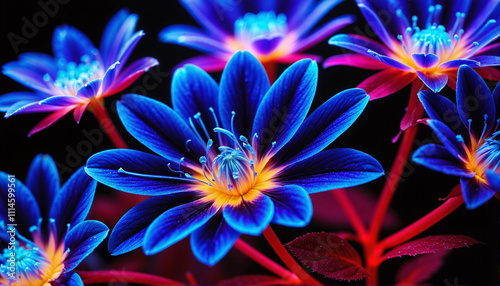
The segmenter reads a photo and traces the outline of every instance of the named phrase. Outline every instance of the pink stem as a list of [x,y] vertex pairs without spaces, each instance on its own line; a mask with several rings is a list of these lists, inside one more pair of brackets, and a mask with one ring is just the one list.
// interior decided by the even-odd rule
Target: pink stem
[[122,283],[134,283],[150,285],[182,285],[186,284],[177,281],[162,277],[154,275],[136,272],[122,271],[112,271],[77,271],[83,281],[85,285],[92,284],[117,282]]

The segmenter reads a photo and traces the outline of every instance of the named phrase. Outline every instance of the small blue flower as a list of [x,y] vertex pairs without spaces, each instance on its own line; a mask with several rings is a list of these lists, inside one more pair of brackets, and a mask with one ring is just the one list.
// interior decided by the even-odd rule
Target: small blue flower
[[460,176],[462,194],[467,207],[471,209],[480,206],[500,191],[500,142],[498,138],[500,117],[500,83],[495,89],[492,94],[482,78],[471,68],[465,65],[459,68],[457,86],[457,106],[446,98],[430,91],[423,91],[418,94],[430,119],[426,121],[436,134],[444,146],[436,144],[428,144],[421,147],[412,155],[414,161],[436,171],[451,175]]
[[104,31],[99,51],[86,36],[76,28],[66,25],[61,26],[55,29],[52,40],[54,56],[38,53],[26,53],[19,56],[19,60],[5,64],[2,68],[2,73],[30,88],[34,89],[37,93],[27,92],[14,92],[0,96],[0,112],[6,112],[5,117],[7,118],[15,114],[20,114],[42,112],[52,112],[29,132],[29,136],[49,126],[71,111],[78,124],[84,112],[92,101],[102,104],[104,98],[114,95],[126,88],[151,67],[158,65],[158,60],[148,57],[142,58],[125,67],[127,60],[140,39],[145,35],[143,31],[134,32],[138,18],[136,14],[131,14],[126,10],[121,10],[110,20]]
[[238,1],[216,0],[212,1],[196,0],[180,0],[181,3],[192,16],[204,29],[185,25],[174,25],[166,28],[158,35],[162,42],[178,44],[199,50],[209,54],[192,58],[182,62],[179,66],[189,63],[197,65],[207,71],[213,71],[222,70],[229,58],[237,51],[246,50],[250,52],[262,62],[273,62],[292,63],[303,58],[321,59],[319,56],[301,53],[355,20],[354,15],[346,15],[331,20],[322,26],[311,32],[316,25],[326,14],[343,0],[325,0],[321,1],[313,0],[289,1],[267,0],[246,0]]
[[[0,236],[0,245],[4,250],[0,257],[0,285],[83,285],[81,278],[73,270],[105,239],[109,230],[103,223],[96,221],[85,221],[95,195],[96,182],[86,174],[83,167],[76,171],[64,185],[60,187],[59,176],[55,163],[49,155],[37,155],[30,166],[25,186],[20,180],[0,171],[0,201],[3,206],[8,206],[10,210],[5,207],[1,207]],[[11,214],[13,209],[15,213],[14,220],[9,220]]]
[[383,175],[383,169],[377,161],[367,154],[351,149],[338,149],[322,151],[354,122],[368,102],[368,97],[362,89],[350,89],[337,94],[306,118],[315,93],[317,81],[317,64],[311,60],[302,60],[289,67],[271,87],[261,62],[247,52],[237,52],[223,71],[220,86],[204,71],[191,64],[175,71],[172,86],[173,109],[152,99],[133,94],[125,95],[117,106],[119,115],[128,132],[159,156],[133,150],[108,150],[94,155],[88,160],[86,170],[89,175],[104,184],[125,192],[153,196],[130,210],[118,223],[111,234],[108,248],[113,255],[125,253],[142,246],[146,254],[151,255],[161,251],[190,234],[193,253],[202,262],[209,265],[217,263],[230,249],[240,234],[259,235],[271,222],[285,226],[302,227],[308,224],[312,215],[312,205],[308,194],[366,183]]

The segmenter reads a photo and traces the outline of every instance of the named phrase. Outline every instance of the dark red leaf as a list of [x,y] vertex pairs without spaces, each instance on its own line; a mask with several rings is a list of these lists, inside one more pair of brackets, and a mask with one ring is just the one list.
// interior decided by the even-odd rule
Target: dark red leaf
[[[351,227],[349,220],[342,209],[340,205],[331,192],[319,192],[311,195],[311,199],[314,207],[313,222],[317,223],[330,228],[347,228]],[[370,225],[377,202],[377,197],[371,193],[368,189],[361,187],[344,188],[345,193],[353,204],[356,211],[365,225]],[[383,221],[383,229],[394,229],[399,225],[399,221],[398,217],[394,211],[389,210]]]
[[280,285],[291,284],[287,281],[276,277],[265,275],[243,275],[219,281],[217,285]]
[[414,256],[418,254],[434,253],[445,250],[456,248],[464,247],[475,244],[480,243],[480,242],[470,237],[462,235],[440,235],[436,236],[431,236],[423,238],[408,242],[393,249],[386,253],[384,257],[386,259],[408,255]]
[[368,273],[362,266],[361,258],[354,248],[345,240],[332,233],[320,232],[322,233],[311,233],[297,238],[286,245],[287,247],[300,261],[313,270],[329,278],[349,281],[363,279],[367,277]]
[[415,285],[420,284],[431,278],[441,267],[444,261],[445,256],[448,254],[448,251],[443,251],[441,252],[423,255],[418,256],[403,264],[400,268],[396,276],[396,285]]

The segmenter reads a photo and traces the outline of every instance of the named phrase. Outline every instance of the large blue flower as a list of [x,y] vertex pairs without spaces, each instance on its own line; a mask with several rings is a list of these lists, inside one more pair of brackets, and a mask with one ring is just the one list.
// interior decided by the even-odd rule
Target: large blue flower
[[312,215],[310,193],[357,185],[373,180],[384,173],[379,163],[369,155],[350,149],[323,150],[355,121],[369,101],[364,90],[350,89],[335,95],[306,119],[316,89],[317,79],[317,64],[310,60],[301,60],[286,70],[271,87],[263,66],[249,52],[237,52],[223,71],[220,86],[205,72],[196,66],[188,65],[176,71],[173,78],[172,89],[173,109],[152,99],[136,95],[125,95],[118,104],[118,113],[127,130],[138,140],[160,156],[132,150],[108,150],[92,156],[87,163],[87,173],[100,182],[124,192],[154,196],[131,209],[118,223],[110,236],[109,249],[113,255],[121,254],[142,246],[146,254],[155,254],[191,234],[191,246],[196,257],[205,264],[213,265],[227,253],[241,233],[258,236],[271,222],[287,226],[302,227],[308,224]]
[[30,88],[34,89],[37,93],[27,92],[14,92],[0,96],[0,112],[6,112],[5,117],[9,117],[15,114],[20,114],[40,112],[53,112],[32,129],[29,136],[49,126],[66,114],[72,111],[77,123],[89,105],[102,104],[104,98],[118,93],[130,85],[141,75],[151,67],[158,65],[158,60],[148,57],[142,58],[125,67],[127,60],[140,39],[145,35],[143,31],[134,32],[138,18],[136,14],[130,14],[125,10],[121,10],[111,19],[103,33],[99,51],[85,35],[76,28],[66,25],[56,28],[53,35],[52,44],[55,57],[39,53],[27,53],[20,55],[19,60],[5,64],[2,68],[2,73]]
[[292,63],[302,58],[319,59],[319,56],[299,53],[316,44],[345,26],[355,21],[354,16],[350,15],[342,16],[332,20],[312,32],[311,31],[326,14],[343,0],[325,0],[321,1],[313,0],[288,1],[268,0],[246,0],[238,1],[216,0],[212,1],[196,0],[179,0],[186,9],[204,29],[185,25],[175,25],[165,28],[159,35],[161,41],[187,46],[209,54],[185,60],[180,65],[191,63],[199,66],[207,71],[222,70],[228,60],[236,51],[245,50],[249,51],[262,62],[275,62]]
[[475,208],[481,205],[500,191],[500,142],[498,138],[498,131],[500,116],[500,85],[497,86],[492,94],[482,78],[471,68],[467,66],[461,66],[458,71],[457,94],[457,106],[443,96],[429,91],[421,91],[419,96],[430,119],[426,121],[436,134],[444,146],[436,144],[428,144],[421,147],[413,154],[413,160],[431,169],[451,175],[459,176],[464,200],[468,208]]
[[49,155],[38,155],[32,162],[27,177],[25,186],[18,178],[0,171],[0,246],[4,249],[0,261],[0,285],[76,285],[83,286],[81,278],[73,270],[85,258],[105,239],[109,230],[103,223],[96,221],[85,221],[95,194],[96,182],[86,174],[82,167],[60,188],[59,175],[55,163]]

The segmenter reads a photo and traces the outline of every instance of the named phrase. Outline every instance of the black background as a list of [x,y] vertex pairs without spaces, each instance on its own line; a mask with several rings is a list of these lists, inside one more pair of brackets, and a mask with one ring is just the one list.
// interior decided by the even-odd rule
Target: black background
[[[182,60],[201,54],[191,49],[159,42],[157,36],[160,30],[169,25],[178,23],[198,25],[177,1],[158,0],[138,1],[86,1],[68,0],[66,4],[60,4],[58,12],[51,16],[31,34],[23,35],[24,19],[30,22],[44,22],[42,18],[34,20],[33,16],[43,10],[36,1],[1,0],[1,28],[0,37],[1,64],[17,59],[21,52],[41,52],[51,54],[51,39],[54,28],[62,24],[68,24],[81,30],[98,46],[102,32],[109,19],[122,7],[140,15],[137,30],[142,29],[146,34],[134,51],[129,62],[145,56],[151,56],[160,60],[160,67],[154,71],[161,79],[154,82],[149,76],[148,83],[158,83],[153,88],[143,89],[146,76],[141,77],[124,92],[136,92],[170,104],[171,69]],[[70,114],[52,126],[30,138],[26,136],[33,126],[47,114],[33,114],[14,116],[8,119],[0,118],[0,170],[11,173],[24,180],[29,164],[37,153],[50,153],[57,163],[63,180],[67,179],[71,172],[82,166],[90,155],[113,147],[106,137],[96,144],[89,141],[83,131],[90,132],[100,127],[90,112],[86,112],[78,126]],[[496,284],[498,269],[498,201],[493,199],[485,205],[471,212],[462,207],[422,235],[439,234],[462,234],[472,236],[486,244],[455,250],[447,256],[445,265],[430,281],[435,284]],[[99,252],[89,257],[82,267],[90,270],[94,269],[139,270],[163,275],[184,281],[184,272],[192,270],[198,282],[213,284],[221,279],[243,274],[267,274],[269,273],[234,249],[215,267],[210,268],[201,264],[194,259],[188,243],[184,240],[163,253],[155,256],[144,262],[141,249],[123,256],[112,258],[108,255],[104,244],[99,248]],[[371,102],[355,124],[333,143],[331,147],[347,147],[361,150],[377,158],[388,173],[399,145],[390,142],[396,134],[409,97],[409,87],[393,95]],[[439,205],[440,201],[458,182],[458,178],[439,174],[409,162],[392,204],[393,208],[400,218],[400,228],[414,221]],[[313,107],[317,107],[337,92],[354,87],[374,72],[355,68],[338,66],[326,69],[320,67],[318,89]],[[370,30],[353,1],[346,1],[327,15],[324,20],[348,13],[356,14],[359,18],[356,23],[345,28],[340,32],[351,33]],[[311,231],[337,231],[343,229],[329,228],[313,223],[308,228],[298,229],[275,227],[276,232],[283,242],[287,242],[298,236]],[[106,106],[122,135],[132,148],[148,151],[124,130],[114,110],[115,102],[120,98],[119,94],[106,99]],[[381,266],[381,283],[394,283],[394,274],[401,262],[409,260],[396,258]],[[28,89],[5,76],[0,76],[0,94]],[[308,51],[326,57],[343,52],[341,49],[328,45],[326,40]],[[274,259],[278,260],[264,239],[244,236],[243,238]],[[105,198],[112,202],[116,195],[114,190],[98,185],[98,199]],[[8,39],[9,33],[14,33],[27,39],[27,43],[20,44],[17,52]],[[433,137],[427,127],[421,125],[416,142],[423,142]],[[366,185],[376,196],[383,186],[384,178]],[[91,218],[107,221],[112,220],[92,211]],[[453,100],[455,94],[447,86],[442,93]],[[324,280],[326,284],[338,283],[333,280]],[[212,73],[218,81],[221,73]],[[387,236],[392,230],[381,234]]]

